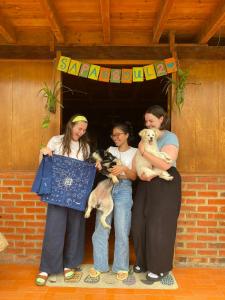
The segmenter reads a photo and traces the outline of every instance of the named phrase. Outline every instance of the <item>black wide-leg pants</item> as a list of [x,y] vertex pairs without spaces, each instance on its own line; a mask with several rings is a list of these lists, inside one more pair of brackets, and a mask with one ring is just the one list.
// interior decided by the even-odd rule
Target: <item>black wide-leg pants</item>
[[85,222],[84,213],[70,208],[62,207],[56,205],[48,204],[47,216],[46,223],[45,232],[42,249],[42,253],[40,267],[40,271],[45,272],[49,274],[54,274],[61,273],[65,267],[70,268],[74,268],[81,264],[83,259],[84,253],[85,227]]
[[181,179],[180,175],[175,167],[172,167],[167,171],[174,177],[172,181],[167,181],[158,177],[154,178],[149,182],[143,181],[139,181],[136,192],[132,214],[132,225],[131,229],[136,257],[136,264],[145,270],[147,270],[157,274],[167,272],[171,270],[173,266],[174,247],[176,235],[177,221],[179,215],[181,202]]

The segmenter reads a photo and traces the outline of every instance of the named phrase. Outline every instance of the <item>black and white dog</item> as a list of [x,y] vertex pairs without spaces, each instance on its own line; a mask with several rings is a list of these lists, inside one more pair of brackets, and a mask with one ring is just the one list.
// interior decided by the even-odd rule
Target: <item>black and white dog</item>
[[99,209],[102,213],[100,220],[104,228],[111,228],[111,226],[106,223],[106,219],[108,215],[112,212],[113,208],[113,201],[111,193],[114,184],[119,182],[118,178],[110,173],[110,169],[114,166],[120,164],[120,161],[108,151],[100,150],[102,151],[97,151],[92,154],[92,158],[96,161],[100,162],[102,168],[100,171],[102,174],[107,176],[108,178],[98,183],[96,187],[91,193],[88,200],[88,206],[85,213],[85,218],[91,217],[89,216],[93,208]]

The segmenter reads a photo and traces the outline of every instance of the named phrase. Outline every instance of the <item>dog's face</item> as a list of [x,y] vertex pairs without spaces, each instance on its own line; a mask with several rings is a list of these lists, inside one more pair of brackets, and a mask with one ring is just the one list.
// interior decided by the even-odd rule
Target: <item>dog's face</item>
[[156,141],[159,135],[159,130],[154,128],[155,129],[151,128],[153,129],[144,129],[139,132],[139,134],[144,142],[147,142],[151,144],[152,142]]
[[116,165],[117,163],[117,158],[109,152],[105,150],[98,150],[92,154],[92,156],[95,160],[100,162],[102,167],[102,170],[100,172],[104,175],[108,175],[109,173],[109,169]]

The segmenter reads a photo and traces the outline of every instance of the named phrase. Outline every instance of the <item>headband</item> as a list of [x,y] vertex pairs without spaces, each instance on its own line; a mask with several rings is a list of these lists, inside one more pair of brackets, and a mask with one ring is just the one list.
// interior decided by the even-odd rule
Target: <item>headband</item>
[[77,122],[83,121],[84,122],[88,122],[85,116],[79,115],[77,116],[76,116],[72,119],[72,123]]

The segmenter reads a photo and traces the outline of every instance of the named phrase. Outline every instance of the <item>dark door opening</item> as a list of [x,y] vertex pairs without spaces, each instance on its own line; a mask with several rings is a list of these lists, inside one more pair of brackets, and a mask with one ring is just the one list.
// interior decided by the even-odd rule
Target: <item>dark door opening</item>
[[[113,144],[110,138],[111,128],[114,122],[120,120],[129,121],[133,124],[135,138],[132,146],[137,146],[139,141],[138,133],[144,126],[143,114],[148,107],[155,104],[161,105],[166,111],[168,106],[168,96],[165,90],[166,82],[165,77],[160,77],[156,79],[139,83],[125,84],[105,83],[85,78],[78,77],[63,73],[63,86],[70,88],[63,88],[63,104],[64,108],[62,111],[62,131],[64,130],[64,126],[72,115],[78,113],[84,114],[87,118],[89,123],[88,128],[88,132],[92,142],[92,150],[99,149],[106,149]],[[86,250],[85,263],[92,263],[92,249],[91,238],[94,231],[95,217],[95,212],[93,211],[91,217],[87,219],[86,228]],[[109,255],[110,263],[112,262],[114,245],[114,235],[112,231],[110,236],[109,247]],[[134,252],[131,242],[130,252],[131,262],[134,263]],[[96,182],[102,179],[97,176]],[[121,68],[120,65],[115,67]]]
[[105,149],[113,144],[110,138],[110,131],[113,123],[118,120],[129,121],[133,124],[135,138],[132,146],[136,146],[139,140],[138,133],[144,126],[143,115],[146,109],[153,104],[159,104],[167,110],[168,104],[168,96],[165,90],[166,81],[165,77],[160,77],[152,80],[139,83],[125,84],[106,83],[70,75],[66,73],[63,73],[63,85],[70,88],[72,90],[63,89],[63,104],[64,108],[62,112],[62,132],[66,123],[73,114],[77,113],[81,113],[87,116],[89,122],[88,131],[94,148],[101,148]]

